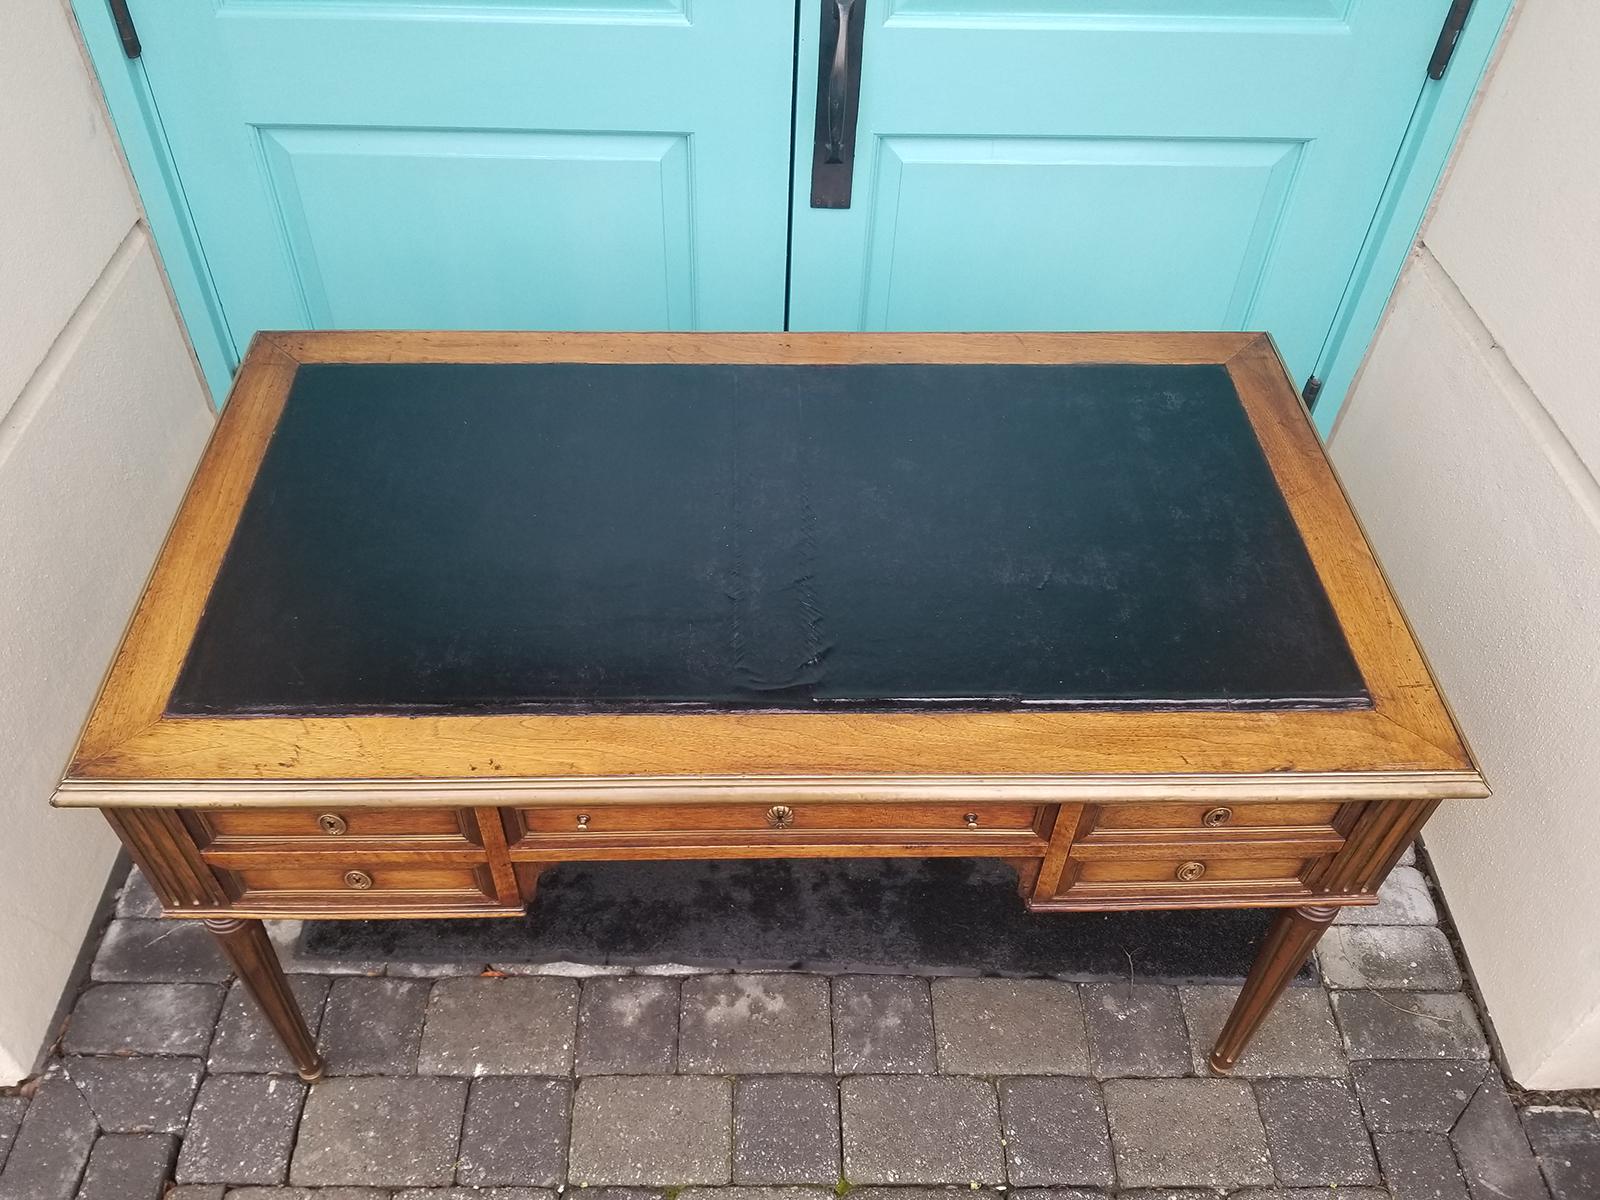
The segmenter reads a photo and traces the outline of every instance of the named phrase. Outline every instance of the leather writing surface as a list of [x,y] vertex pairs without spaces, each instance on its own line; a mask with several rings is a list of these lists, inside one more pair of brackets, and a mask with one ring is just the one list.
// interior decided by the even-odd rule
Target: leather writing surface
[[1214,365],[951,365],[303,364],[241,516],[168,708],[174,714],[340,713],[560,709],[1094,706],[1350,707],[1370,704],[1360,674],[1224,368]]

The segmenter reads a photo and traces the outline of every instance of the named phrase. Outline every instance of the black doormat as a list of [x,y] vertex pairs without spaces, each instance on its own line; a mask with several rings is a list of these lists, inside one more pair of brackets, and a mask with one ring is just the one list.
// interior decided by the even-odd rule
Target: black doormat
[[312,958],[487,964],[567,962],[635,966],[667,962],[706,968],[793,969],[827,973],[886,972],[938,975],[1052,976],[1079,981],[1127,979],[1130,975],[1169,982],[1235,982],[1243,979],[1273,913],[1259,909],[1112,913],[1029,914],[1018,896],[1014,871],[993,859],[812,859],[566,863],[547,871],[525,919],[306,922],[300,949]]

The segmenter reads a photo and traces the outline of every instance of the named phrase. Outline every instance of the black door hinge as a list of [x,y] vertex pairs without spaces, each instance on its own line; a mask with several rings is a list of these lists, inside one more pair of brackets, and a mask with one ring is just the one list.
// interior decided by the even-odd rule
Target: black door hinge
[[128,0],[108,0],[110,10],[124,53],[128,59],[135,59],[141,56],[142,46],[129,7]]
[[1302,398],[1308,409],[1313,408],[1323,386],[1323,381],[1313,375],[1308,378],[1302,390]]
[[1452,0],[1428,67],[1428,77],[1436,81],[1443,78],[1472,7],[1473,0]]

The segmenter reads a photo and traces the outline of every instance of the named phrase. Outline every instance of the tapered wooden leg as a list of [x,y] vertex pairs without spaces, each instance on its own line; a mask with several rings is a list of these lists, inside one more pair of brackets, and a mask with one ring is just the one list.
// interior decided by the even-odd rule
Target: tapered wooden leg
[[1210,1055],[1209,1064],[1214,1071],[1225,1074],[1231,1071],[1277,1000],[1307,960],[1319,939],[1337,913],[1337,907],[1307,906],[1282,911],[1273,922],[1242,989]]
[[271,942],[261,921],[252,919],[213,918],[205,921],[240,978],[289,1053],[302,1079],[312,1083],[323,1075],[324,1064],[289,986]]

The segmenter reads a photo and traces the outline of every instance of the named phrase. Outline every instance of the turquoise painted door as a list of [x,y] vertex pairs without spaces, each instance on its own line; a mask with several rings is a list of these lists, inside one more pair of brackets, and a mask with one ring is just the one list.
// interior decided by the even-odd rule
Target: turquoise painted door
[[260,328],[782,328],[784,302],[794,27],[792,8],[759,0],[132,0],[154,105],[235,348]]
[[820,23],[819,0],[801,0],[790,324],[794,329],[1264,329],[1272,333],[1298,379],[1312,372],[1416,104],[1449,0],[856,0],[866,5],[851,206],[836,210],[809,206]]

